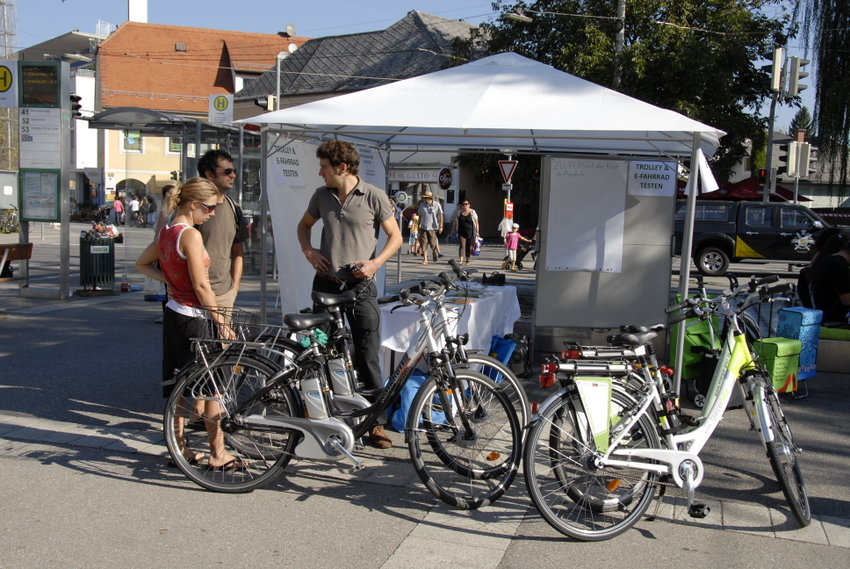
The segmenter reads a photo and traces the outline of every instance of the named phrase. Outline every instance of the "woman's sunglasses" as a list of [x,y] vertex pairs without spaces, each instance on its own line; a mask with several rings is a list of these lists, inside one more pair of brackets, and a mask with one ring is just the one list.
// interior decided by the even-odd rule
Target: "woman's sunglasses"
[[218,204],[215,204],[209,205],[199,201],[198,204],[204,207],[204,208],[207,213],[211,213],[214,212]]

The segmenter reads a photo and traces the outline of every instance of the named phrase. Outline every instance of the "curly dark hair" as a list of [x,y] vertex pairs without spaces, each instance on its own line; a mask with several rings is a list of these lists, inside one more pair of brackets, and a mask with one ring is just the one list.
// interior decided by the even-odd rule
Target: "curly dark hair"
[[216,168],[218,168],[218,159],[224,159],[233,163],[233,157],[226,151],[222,149],[211,149],[204,154],[198,161],[197,167],[199,176],[206,178],[206,172],[212,172],[215,177]]
[[360,161],[358,153],[353,144],[345,141],[335,140],[328,140],[320,145],[317,149],[316,156],[320,159],[327,159],[332,166],[336,168],[343,163],[347,165],[349,174],[358,175]]

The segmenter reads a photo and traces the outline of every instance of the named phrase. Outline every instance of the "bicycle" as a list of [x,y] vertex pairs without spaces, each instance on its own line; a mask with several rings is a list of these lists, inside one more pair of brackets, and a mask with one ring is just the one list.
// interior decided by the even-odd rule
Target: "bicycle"
[[[521,436],[518,418],[503,390],[487,378],[468,369],[452,366],[448,355],[438,344],[425,308],[430,298],[446,293],[444,286],[425,295],[406,295],[406,301],[420,305],[420,331],[372,406],[353,396],[344,401],[349,409],[341,410],[326,373],[329,351],[317,340],[316,328],[333,322],[332,314],[287,314],[284,319],[290,333],[297,333],[309,338],[309,346],[296,356],[281,352],[288,365],[284,368],[257,352],[276,353],[272,341],[229,340],[225,349],[183,370],[167,405],[164,421],[166,444],[175,464],[193,481],[208,489],[225,492],[246,492],[267,484],[279,474],[293,456],[322,461],[351,460],[355,471],[365,467],[352,453],[358,440],[395,399],[419,362],[426,354],[433,368],[412,404],[404,434],[416,470],[430,491],[454,507],[470,510],[493,502],[506,491],[516,474],[521,452]],[[215,400],[221,410],[218,419],[229,451],[239,460],[233,469],[213,469],[196,458],[206,450],[209,439],[183,427],[199,417],[196,401]]]
[[[623,376],[607,370],[594,374],[576,364],[572,372],[558,374],[562,388],[542,404],[531,425],[523,456],[526,483],[534,505],[550,525],[563,534],[582,541],[608,540],[626,531],[645,513],[655,496],[656,487],[674,485],[687,491],[688,514],[697,518],[708,516],[709,507],[695,502],[695,491],[703,479],[704,467],[698,455],[715,430],[735,388],[743,388],[746,394],[744,405],[754,431],[758,433],[775,474],[795,518],[804,527],[810,523],[811,512],[797,457],[801,450],[794,445],[791,432],[767,373],[757,365],[757,357],[749,347],[739,316],[744,309],[788,287],[759,288],[764,282],[753,281],[749,287],[741,287],[712,299],[697,297],[668,308],[667,312],[686,311],[670,318],[670,323],[720,314],[728,321],[718,365],[708,391],[706,404],[697,419],[688,419],[679,413],[675,394],[667,393],[659,374],[628,391],[618,379]],[[636,348],[649,341],[655,332],[633,334],[632,346]]]
[[15,205],[10,205],[6,212],[5,218],[0,226],[0,232],[5,233],[14,233],[19,231],[19,222],[18,209]]

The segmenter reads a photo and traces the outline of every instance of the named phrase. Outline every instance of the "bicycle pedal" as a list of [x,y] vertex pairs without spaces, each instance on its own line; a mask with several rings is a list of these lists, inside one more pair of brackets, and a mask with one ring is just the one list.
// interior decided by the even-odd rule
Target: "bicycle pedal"
[[705,504],[695,504],[697,503],[691,505],[688,509],[688,515],[693,518],[701,519],[706,517],[710,512],[710,507]]
[[366,465],[364,463],[360,462],[358,463],[353,465],[350,470],[350,473],[356,473],[364,469],[365,469]]

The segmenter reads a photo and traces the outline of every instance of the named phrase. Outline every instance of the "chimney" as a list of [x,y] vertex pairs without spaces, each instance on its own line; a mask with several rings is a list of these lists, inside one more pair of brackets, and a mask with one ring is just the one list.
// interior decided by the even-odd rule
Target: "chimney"
[[793,133],[793,140],[797,142],[805,142],[806,129],[795,129]]
[[147,0],[128,0],[128,21],[134,22],[147,23],[148,21],[148,9]]

